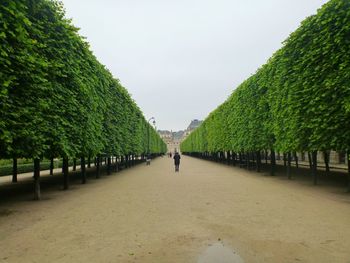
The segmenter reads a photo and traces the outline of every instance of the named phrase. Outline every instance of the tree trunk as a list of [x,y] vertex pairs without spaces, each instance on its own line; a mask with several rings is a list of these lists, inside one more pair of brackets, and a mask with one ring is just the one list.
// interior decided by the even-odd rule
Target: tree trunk
[[82,180],[82,184],[85,184],[86,182],[86,170],[85,157],[81,157],[81,172]]
[[107,162],[107,174],[110,175],[111,173],[111,157],[108,157]]
[[294,152],[294,156],[295,160],[296,168],[298,168],[298,156],[296,152]]
[[240,151],[239,156],[239,166],[241,169],[243,164],[242,163],[242,154]]
[[68,162],[68,158],[66,157],[64,157],[63,160],[63,189],[66,190],[69,188],[69,175],[68,166],[69,166]]
[[18,181],[17,178],[18,171],[17,164],[17,158],[14,157],[13,159],[13,163],[12,178],[12,183],[16,183]]
[[276,160],[275,151],[273,150],[271,150],[271,159],[270,157],[271,161],[270,159],[271,166],[271,170],[270,172],[272,177],[273,175],[274,177],[275,173]]
[[96,158],[96,179],[100,178],[100,159],[99,154]]
[[310,152],[308,152],[308,157],[310,169],[311,171],[313,169],[312,166],[313,168],[312,163],[312,156]]
[[119,171],[118,167],[119,169],[118,162],[118,157],[116,157],[115,160],[115,172],[118,172]]
[[40,185],[40,159],[34,159],[34,200],[40,200],[41,196]]
[[252,152],[250,153],[251,161],[251,167],[253,170],[255,165],[256,167],[256,153]]
[[317,185],[318,181],[317,172],[317,151],[312,151],[312,169],[313,181],[314,185]]
[[291,180],[291,154],[289,151],[287,154],[287,175],[289,180]]
[[73,161],[73,171],[76,171],[76,158],[74,158]]
[[54,165],[54,159],[52,156],[50,159],[50,175],[53,175]]
[[350,192],[350,150],[347,150],[347,157],[348,171],[348,177],[347,175],[348,179],[348,192]]
[[284,167],[288,166],[287,165],[287,157],[286,153],[283,153],[283,157]]
[[329,165],[329,152],[325,151],[323,151],[325,165],[326,171],[326,175],[329,175],[330,170]]
[[256,168],[257,172],[260,172],[261,170],[261,153],[262,152],[258,151],[256,153],[256,165],[257,163]]
[[91,168],[91,157],[89,154],[88,159],[88,168]]
[[249,158],[250,160],[250,155],[248,151],[245,156],[246,156],[246,166],[247,170],[250,170],[250,162]]

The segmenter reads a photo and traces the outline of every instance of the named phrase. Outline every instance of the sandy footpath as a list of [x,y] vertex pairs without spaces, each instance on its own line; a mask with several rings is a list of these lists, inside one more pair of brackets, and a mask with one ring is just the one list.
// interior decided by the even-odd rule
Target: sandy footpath
[[256,262],[281,263],[287,262],[350,263],[350,195],[341,190],[324,187],[315,187],[311,185],[263,175],[241,169],[187,157],[183,157],[179,173],[174,173],[171,159],[164,157],[153,161],[150,166],[140,165],[111,176],[105,176],[97,180],[90,179],[86,185],[74,185],[69,191],[50,190],[42,192],[44,201],[21,200],[0,203],[0,262],[180,262],[197,262],[198,258],[208,247],[220,239],[226,247],[234,249],[246,263]]

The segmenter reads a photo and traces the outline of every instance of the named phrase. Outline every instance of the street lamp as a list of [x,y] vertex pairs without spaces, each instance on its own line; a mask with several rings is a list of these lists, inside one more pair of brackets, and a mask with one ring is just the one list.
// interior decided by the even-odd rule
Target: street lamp
[[[148,127],[148,134],[147,138],[148,136],[148,141],[147,154],[147,158],[149,158],[150,150],[150,132],[149,128],[150,130],[150,124]],[[155,119],[156,118],[152,117],[148,120],[148,125],[150,121],[153,120],[153,125],[154,125],[156,124]]]

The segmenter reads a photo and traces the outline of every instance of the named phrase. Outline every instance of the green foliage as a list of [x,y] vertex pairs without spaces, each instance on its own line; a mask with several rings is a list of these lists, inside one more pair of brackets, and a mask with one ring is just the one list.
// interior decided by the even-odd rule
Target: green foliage
[[[59,2],[48,0],[3,0],[0,9],[0,115],[0,157],[5,158],[15,157],[19,158],[66,157],[95,156],[102,153],[113,155],[140,154],[146,152],[145,145],[147,141],[147,123],[142,113],[128,93],[104,66],[99,63],[78,31],[64,16],[64,10]],[[155,131],[151,137],[152,153],[165,152],[165,144]]]
[[181,145],[181,150],[185,152],[208,152],[227,151],[244,152],[274,149],[284,152],[298,151],[337,150],[346,150],[350,148],[350,23],[350,2],[345,0],[331,0],[320,9],[316,15],[307,18],[295,32],[284,42],[284,46],[279,50],[251,77],[242,83],[232,94],[229,99],[210,114],[199,128],[192,133]]

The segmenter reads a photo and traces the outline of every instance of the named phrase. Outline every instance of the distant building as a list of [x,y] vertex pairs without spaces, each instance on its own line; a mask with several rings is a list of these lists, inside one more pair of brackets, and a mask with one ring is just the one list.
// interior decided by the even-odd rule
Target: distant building
[[194,121],[193,119],[187,129],[188,130],[193,130],[200,126],[203,121],[202,120],[194,119]]
[[179,151],[179,142],[178,137],[180,132],[184,132],[182,131],[178,132],[174,132],[166,130],[159,130],[158,132],[161,138],[163,139],[167,146],[167,152],[171,152],[174,153],[175,151]]
[[182,140],[184,139],[193,131],[198,127],[200,126],[203,121],[201,120],[196,119],[192,120],[190,124],[184,132],[184,134]]
[[164,141],[167,145],[167,148],[168,152],[172,152],[173,153],[180,150],[180,144],[184,138],[185,138],[203,122],[203,121],[195,119],[194,118],[189,125],[186,130],[182,130],[174,132],[173,131],[163,130],[158,130],[158,132],[160,136]]

